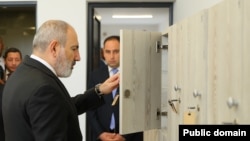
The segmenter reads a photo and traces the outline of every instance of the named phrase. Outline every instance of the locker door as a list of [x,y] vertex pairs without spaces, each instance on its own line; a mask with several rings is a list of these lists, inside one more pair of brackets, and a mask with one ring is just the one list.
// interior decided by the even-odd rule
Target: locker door
[[[179,93],[181,88],[179,82],[177,85],[177,61],[179,56],[177,54],[178,51],[180,46],[179,45],[178,47],[176,42],[178,38],[177,31],[177,25],[175,24],[168,29],[168,69],[169,67],[168,74],[168,83],[167,96],[170,101],[175,99],[179,99]],[[176,102],[172,104],[172,108],[169,104],[168,108],[167,113],[168,111],[168,118],[167,123],[168,127],[167,134],[167,139],[171,141],[172,140],[176,140],[178,135],[178,128],[177,126],[179,122],[179,109],[177,109],[177,103]]]
[[210,77],[215,79],[210,83],[214,85],[212,85],[210,90],[213,95],[208,106],[209,108],[212,107],[211,112],[214,116],[209,118],[211,123],[222,124],[236,124],[248,123],[249,121],[248,115],[245,114],[250,112],[248,106],[242,106],[249,104],[249,97],[246,90],[250,89],[249,88],[249,82],[247,79],[249,75],[249,59],[246,54],[249,54],[249,50],[246,49],[249,36],[246,35],[249,33],[249,26],[246,24],[249,23],[247,16],[249,17],[249,8],[243,7],[249,4],[248,0],[228,0],[221,3],[215,6],[209,10],[209,40],[208,42],[211,50],[209,55],[211,62],[213,70],[209,70]]
[[187,34],[184,36],[187,36],[186,47],[184,52],[185,59],[184,68],[185,74],[183,78],[184,84],[183,88],[185,93],[183,93],[186,101],[183,101],[184,105],[184,121],[188,121],[183,124],[207,124],[207,88],[206,90],[207,82],[207,37],[208,31],[207,33],[208,28],[207,21],[207,10],[203,10],[189,18],[187,25]]
[[[211,24],[209,32],[211,32],[209,37],[214,48],[214,54],[216,61],[214,61],[214,65],[216,69],[214,69],[214,75],[217,79],[215,85],[214,101],[216,108],[214,119],[216,123],[235,124],[244,124],[249,123],[249,109],[247,105],[249,104],[249,54],[249,33],[249,16],[249,6],[250,4],[248,0],[227,0],[229,1],[224,1],[209,11],[210,15]],[[216,35],[217,40],[212,40],[214,39],[214,35]]]
[[124,134],[147,130],[152,129],[160,128],[161,123],[160,120],[160,116],[157,116],[157,111],[160,111],[161,107],[161,53],[156,51],[156,42],[159,41],[161,42],[161,32],[152,32],[129,30],[121,30],[120,33],[121,40],[120,41],[120,64],[121,69],[120,76],[120,133]]
[[249,49],[250,43],[250,39],[249,41],[250,33],[250,26],[249,28],[250,22],[250,8],[249,10],[250,5],[250,1],[248,0],[244,0],[243,15],[243,26],[242,28],[244,29],[242,35],[243,33],[242,46],[242,58],[243,62],[242,69],[242,77],[243,75],[242,82],[242,91],[240,95],[240,98],[243,99],[241,105],[243,105],[239,115],[238,114],[239,122],[242,124],[248,124],[250,123],[250,119],[248,118],[250,114],[250,108],[246,105],[249,105],[249,101],[250,97],[249,93],[250,91],[250,78],[249,80],[250,72],[250,62],[249,64],[250,57],[249,55],[250,51],[250,47]]
[[168,39],[169,43],[168,50],[169,56],[168,63],[169,67],[168,88],[168,99],[171,104],[168,109],[168,140],[178,140],[178,124],[197,124],[206,123],[206,103],[206,84],[207,47],[207,11],[205,10],[189,18],[185,19],[178,23],[172,26],[168,30]]
[[185,20],[179,23],[174,25],[169,28],[168,37],[169,45],[168,49],[169,55],[168,63],[169,67],[168,88],[168,98],[169,102],[168,111],[168,119],[167,124],[169,128],[168,129],[168,140],[178,140],[178,125],[182,123],[183,123],[184,111],[184,107],[186,100],[184,99],[188,98],[184,95],[188,92],[184,89],[184,77],[186,72],[185,69],[186,66],[183,64],[187,64],[185,53],[187,50],[187,26],[188,21],[186,18]]
[[209,24],[208,29],[208,63],[210,67],[208,67],[208,83],[211,85],[208,85],[208,94],[210,94],[208,104],[208,112],[213,114],[208,117],[208,124],[220,124],[224,121],[230,121],[231,119],[230,112],[225,102],[227,97],[229,93],[228,81],[229,71],[228,65],[230,64],[227,56],[229,55],[230,50],[225,48],[228,47],[225,41],[228,35],[229,34],[225,34],[227,31],[226,24],[220,24],[221,21],[225,22],[226,15],[225,6],[224,2],[215,6],[208,10],[208,20]]

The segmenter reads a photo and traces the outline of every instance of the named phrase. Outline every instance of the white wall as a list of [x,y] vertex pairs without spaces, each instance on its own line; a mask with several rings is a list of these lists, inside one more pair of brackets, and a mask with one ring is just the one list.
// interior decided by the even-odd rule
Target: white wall
[[[80,44],[80,48],[79,48],[81,56],[81,61],[77,63],[74,69],[72,76],[68,78],[61,79],[65,85],[71,95],[73,96],[78,93],[82,93],[86,88],[86,57],[87,49],[86,45],[87,31],[86,26],[87,28],[87,18],[86,14],[87,8],[87,4],[85,0],[72,0],[74,1],[66,0],[37,0],[37,26],[39,26],[45,21],[49,19],[59,19],[64,20],[71,24],[76,30],[78,34],[78,39]],[[222,0],[177,0],[174,4],[174,23],[199,11],[205,8],[207,8]],[[83,136],[83,141],[85,141],[85,114],[79,117]],[[10,1],[30,1],[28,0],[7,0]],[[118,2],[121,0],[101,0],[104,1],[114,1]],[[96,0],[88,0],[91,1],[98,1]],[[135,1],[142,1],[140,0],[132,0]],[[157,1],[152,0],[153,3]],[[170,1],[168,0],[161,0],[164,1]],[[5,0],[0,0],[1,1],[7,1]]]
[[204,9],[206,9],[216,4],[217,3],[223,1],[221,0],[176,0],[174,3],[174,16],[173,14],[174,20],[173,18],[174,23],[175,23],[198,12]]
[[[84,92],[86,88],[86,54],[87,50],[86,43],[86,37],[87,31],[86,26],[86,8],[87,10],[86,2],[82,0],[76,0],[72,1],[68,0],[38,0],[37,7],[37,20],[38,26],[45,21],[49,19],[59,19],[64,20],[71,24],[75,29],[78,35],[78,37],[80,48],[79,47],[81,57],[81,61],[76,64],[74,68],[74,70],[71,76],[72,77],[61,79],[72,96],[76,95],[76,94]],[[83,140],[85,140],[85,114],[80,116],[79,115],[80,124],[82,131],[83,136]]]
[[[78,93],[82,93],[86,88],[86,54],[87,50],[86,45],[86,33],[87,35],[86,22],[87,17],[86,14],[87,8],[85,0],[72,0],[74,1],[68,0],[37,0],[37,27],[38,27],[45,21],[51,19],[57,19],[64,20],[72,25],[76,29],[80,46],[81,61],[80,61],[75,65],[72,76],[68,78],[61,79],[72,96],[76,95]],[[83,141],[85,141],[85,114],[79,117],[80,121],[80,125],[82,130],[83,137]],[[8,0],[9,2],[12,1],[30,1],[28,0]],[[1,1],[7,1],[5,0],[0,0]]]

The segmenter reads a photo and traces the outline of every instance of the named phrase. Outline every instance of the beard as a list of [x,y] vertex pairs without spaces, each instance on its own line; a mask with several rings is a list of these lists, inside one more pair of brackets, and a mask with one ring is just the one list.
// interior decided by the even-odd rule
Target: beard
[[60,50],[59,55],[56,62],[58,62],[55,65],[55,70],[57,74],[58,77],[69,77],[71,75],[72,71],[72,65],[73,64],[70,59],[69,61],[66,57],[64,49],[65,50],[64,48]]

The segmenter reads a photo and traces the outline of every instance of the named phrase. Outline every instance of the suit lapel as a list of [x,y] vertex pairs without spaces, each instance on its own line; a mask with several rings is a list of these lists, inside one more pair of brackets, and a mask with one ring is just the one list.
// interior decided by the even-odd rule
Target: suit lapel
[[39,70],[44,72],[47,75],[53,78],[53,80],[55,80],[58,85],[62,91],[61,91],[64,98],[65,96],[65,99],[69,104],[73,111],[77,114],[76,108],[75,107],[73,102],[72,104],[71,98],[67,90],[63,84],[57,76],[49,69],[44,65],[38,61],[29,57],[30,56],[26,56],[24,62],[27,65],[32,66]]

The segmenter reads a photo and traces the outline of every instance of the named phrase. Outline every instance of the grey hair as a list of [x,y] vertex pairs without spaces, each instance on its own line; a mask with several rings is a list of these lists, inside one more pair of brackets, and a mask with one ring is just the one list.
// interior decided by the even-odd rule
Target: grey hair
[[44,52],[52,40],[57,40],[64,48],[64,46],[66,43],[67,35],[67,31],[69,27],[69,24],[64,21],[58,20],[51,20],[47,21],[40,26],[35,35],[33,41],[33,49],[37,49],[43,52],[43,50]]

